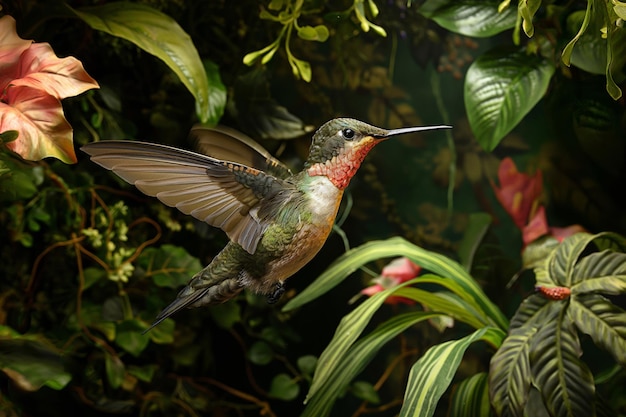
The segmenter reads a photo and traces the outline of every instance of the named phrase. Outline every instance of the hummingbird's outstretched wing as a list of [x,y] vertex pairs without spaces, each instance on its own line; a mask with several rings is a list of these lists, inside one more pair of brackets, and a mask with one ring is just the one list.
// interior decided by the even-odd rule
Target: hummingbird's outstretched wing
[[197,125],[192,128],[189,137],[196,150],[204,154],[217,159],[242,164],[268,173],[278,178],[287,178],[293,174],[288,167],[280,161],[272,156],[268,151],[248,136],[234,129],[224,126],[209,127],[200,125]]
[[277,196],[284,195],[280,191],[293,188],[293,184],[254,168],[234,162],[221,160],[193,152],[163,145],[134,141],[101,141],[85,145],[80,149],[91,156],[91,160],[116,174],[148,195],[157,197],[161,202],[225,231],[231,240],[235,241],[251,254],[255,252],[258,243],[267,226],[268,217],[265,213],[277,204]]

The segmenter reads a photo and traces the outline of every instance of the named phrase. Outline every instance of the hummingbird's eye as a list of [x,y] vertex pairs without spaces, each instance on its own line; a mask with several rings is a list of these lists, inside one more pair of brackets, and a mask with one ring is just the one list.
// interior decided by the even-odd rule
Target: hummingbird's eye
[[355,137],[355,133],[354,130],[347,128],[346,128],[341,131],[342,136],[346,139],[349,140],[350,140],[354,138]]

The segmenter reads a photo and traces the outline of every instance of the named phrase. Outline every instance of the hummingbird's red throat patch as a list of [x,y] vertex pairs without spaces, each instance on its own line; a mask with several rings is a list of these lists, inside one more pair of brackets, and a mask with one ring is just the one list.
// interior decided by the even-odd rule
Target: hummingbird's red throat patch
[[371,149],[379,142],[374,139],[366,139],[352,147],[345,147],[341,149],[339,154],[328,160],[322,163],[317,163],[308,168],[307,172],[311,176],[326,176],[337,188],[342,190],[347,187],[351,179],[359,168],[362,162]]

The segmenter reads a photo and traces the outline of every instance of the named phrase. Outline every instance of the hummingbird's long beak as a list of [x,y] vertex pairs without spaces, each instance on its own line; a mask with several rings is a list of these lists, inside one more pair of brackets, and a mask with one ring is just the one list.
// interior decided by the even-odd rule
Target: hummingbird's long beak
[[438,125],[436,126],[428,126],[410,127],[387,130],[384,134],[376,135],[372,135],[373,137],[378,138],[387,138],[392,136],[410,133],[425,131],[443,129],[449,129],[453,126],[443,125]]

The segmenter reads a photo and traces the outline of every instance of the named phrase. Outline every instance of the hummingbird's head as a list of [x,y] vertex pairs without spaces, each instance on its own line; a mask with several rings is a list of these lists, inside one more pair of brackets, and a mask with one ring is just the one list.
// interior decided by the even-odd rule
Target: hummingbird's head
[[327,176],[340,190],[345,188],[360,166],[364,158],[375,145],[395,135],[435,129],[450,128],[450,126],[435,126],[413,127],[388,130],[373,126],[355,119],[345,118],[337,118],[326,123],[319,128],[314,135],[305,168],[310,176]]

